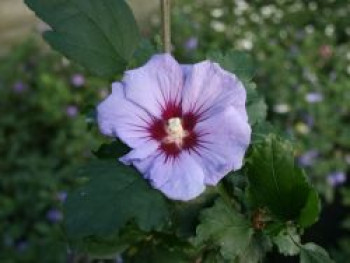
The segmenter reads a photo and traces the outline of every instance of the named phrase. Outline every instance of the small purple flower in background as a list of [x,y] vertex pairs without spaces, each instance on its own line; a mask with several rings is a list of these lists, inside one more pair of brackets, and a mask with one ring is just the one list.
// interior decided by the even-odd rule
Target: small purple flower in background
[[305,99],[308,103],[317,103],[323,101],[323,94],[319,92],[311,92],[306,94]]
[[327,181],[331,186],[335,187],[340,185],[346,182],[346,176],[344,172],[340,171],[330,173],[327,177]]
[[316,160],[319,155],[319,152],[316,150],[309,150],[298,157],[298,161],[299,165],[303,167],[312,166]]
[[249,124],[245,105],[246,99],[246,92],[240,80],[234,75],[224,70],[217,64],[210,61],[206,61],[192,65],[180,65],[170,54],[154,55],[146,65],[126,72],[122,81],[113,83],[112,88],[112,94],[97,107],[97,118],[100,131],[107,136],[118,137],[133,150],[119,160],[128,165],[133,164],[151,184],[155,188],[161,191],[170,199],[181,200],[189,200],[195,198],[204,191],[206,185],[215,185],[230,171],[240,169],[247,148],[250,142],[251,130]]
[[66,108],[66,115],[71,118],[73,118],[77,116],[78,112],[78,107],[74,105],[68,105]]
[[61,221],[62,221],[63,217],[63,215],[61,211],[55,208],[51,209],[47,212],[46,217],[51,223],[57,223]]
[[65,191],[61,191],[56,194],[56,199],[61,202],[64,203],[67,198],[67,192]]
[[13,86],[13,91],[16,93],[22,93],[28,89],[28,86],[24,83],[21,81],[17,81]]
[[198,45],[198,38],[194,37],[189,37],[191,38],[187,39],[184,45],[185,49],[188,51],[193,51],[197,49]]
[[84,86],[85,82],[85,77],[81,74],[74,74],[71,78],[71,84],[76,87],[80,87]]

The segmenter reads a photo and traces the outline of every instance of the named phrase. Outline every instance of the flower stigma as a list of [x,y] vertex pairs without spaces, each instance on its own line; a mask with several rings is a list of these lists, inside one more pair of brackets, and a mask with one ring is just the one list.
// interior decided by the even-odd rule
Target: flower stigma
[[183,140],[189,133],[185,130],[183,128],[182,122],[181,118],[176,117],[174,118],[170,118],[167,122],[166,127],[165,129],[168,135],[164,138],[163,142],[168,144],[170,143],[174,143],[178,146],[176,147],[182,148],[183,144]]

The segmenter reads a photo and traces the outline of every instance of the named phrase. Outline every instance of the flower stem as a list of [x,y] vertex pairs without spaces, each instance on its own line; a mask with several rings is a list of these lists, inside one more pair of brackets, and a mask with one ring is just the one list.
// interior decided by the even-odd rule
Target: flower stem
[[161,0],[161,4],[162,22],[162,32],[163,44],[164,52],[167,53],[171,53],[171,0]]

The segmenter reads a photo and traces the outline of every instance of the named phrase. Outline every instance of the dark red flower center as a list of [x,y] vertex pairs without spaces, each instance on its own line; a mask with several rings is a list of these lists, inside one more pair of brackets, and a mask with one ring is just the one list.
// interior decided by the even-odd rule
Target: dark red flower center
[[163,109],[161,118],[154,118],[149,128],[149,131],[152,138],[160,142],[160,149],[165,153],[167,157],[175,157],[179,155],[181,151],[194,149],[198,142],[198,135],[194,130],[196,124],[198,120],[198,116],[191,112],[183,113],[180,105],[173,103],[167,103]]

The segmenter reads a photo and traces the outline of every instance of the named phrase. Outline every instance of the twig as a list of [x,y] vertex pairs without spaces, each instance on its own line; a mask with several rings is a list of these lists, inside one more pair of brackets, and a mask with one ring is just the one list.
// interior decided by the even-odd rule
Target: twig
[[163,48],[165,53],[171,53],[171,0],[161,0],[161,4],[162,22],[162,30],[163,44]]

